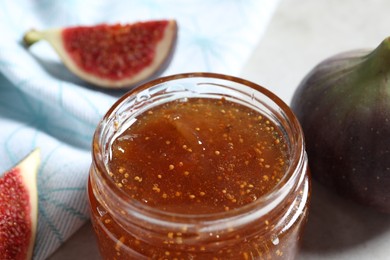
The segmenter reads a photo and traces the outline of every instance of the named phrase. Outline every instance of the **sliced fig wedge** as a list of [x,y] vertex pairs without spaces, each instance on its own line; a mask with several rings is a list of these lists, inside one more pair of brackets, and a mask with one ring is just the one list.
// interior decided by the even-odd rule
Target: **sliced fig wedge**
[[40,150],[35,150],[13,168],[0,177],[0,259],[11,259],[18,260],[31,259],[36,235],[38,208],[37,175],[40,162]]
[[66,67],[77,76],[86,81],[94,85],[107,88],[127,88],[146,80],[162,71],[169,62],[174,49],[177,36],[177,24],[175,20],[155,20],[123,25],[120,24],[112,25],[103,24],[94,26],[83,26],[52,29],[42,31],[32,30],[27,32],[24,36],[24,41],[27,47],[42,39],[48,41],[56,51]]

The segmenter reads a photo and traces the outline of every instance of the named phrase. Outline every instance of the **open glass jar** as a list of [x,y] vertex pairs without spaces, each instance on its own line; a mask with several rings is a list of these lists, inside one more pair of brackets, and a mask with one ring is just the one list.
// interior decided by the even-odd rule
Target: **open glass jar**
[[299,123],[287,105],[268,90],[249,81],[224,75],[209,73],[192,73],[175,75],[154,80],[130,91],[117,101],[107,113],[97,127],[94,137],[92,155],[93,159],[88,186],[91,218],[97,237],[100,251],[104,259],[265,259],[274,258],[293,259],[297,252],[303,225],[306,221],[310,194],[310,181],[303,136]]

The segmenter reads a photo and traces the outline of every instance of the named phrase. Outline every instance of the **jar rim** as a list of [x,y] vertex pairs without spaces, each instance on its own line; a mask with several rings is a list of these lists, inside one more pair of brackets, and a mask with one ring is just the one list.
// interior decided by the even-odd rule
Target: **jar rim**
[[[293,151],[291,154],[290,163],[281,181],[267,193],[260,197],[255,201],[237,208],[222,212],[217,212],[202,214],[186,214],[163,211],[142,203],[136,200],[128,201],[122,201],[123,205],[131,206],[131,210],[138,210],[144,214],[161,219],[167,219],[175,217],[175,221],[193,222],[194,219],[206,221],[224,218],[234,218],[258,210],[264,210],[277,202],[277,198],[291,191],[294,185],[294,179],[297,179],[300,172],[307,167],[306,156],[304,145],[304,141],[303,132],[297,118],[287,104],[281,99],[269,90],[253,82],[237,77],[223,74],[206,72],[195,72],[193,73],[184,73],[161,77],[145,83],[128,91],[114,103],[104,116],[98,125],[93,138],[93,146],[92,159],[98,172],[102,173],[107,172],[104,162],[97,157],[98,150],[94,149],[101,149],[100,139],[100,135],[104,127],[104,123],[115,114],[116,109],[122,105],[128,98],[144,90],[154,86],[174,80],[189,78],[203,78],[218,79],[232,82],[244,85],[262,94],[267,97],[278,106],[288,119],[295,139]],[[113,183],[107,174],[103,174],[99,176],[104,179],[104,184],[109,186],[104,190],[116,195],[124,192]]]

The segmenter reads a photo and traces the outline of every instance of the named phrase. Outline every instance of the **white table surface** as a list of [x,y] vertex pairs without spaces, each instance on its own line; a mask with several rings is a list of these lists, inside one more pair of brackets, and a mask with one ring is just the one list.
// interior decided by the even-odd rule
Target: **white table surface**
[[[344,51],[359,48],[375,48],[385,37],[390,36],[390,0],[281,0],[280,4],[270,23],[268,30],[242,72],[241,76],[268,88],[288,103],[300,81],[311,68],[326,57]],[[390,216],[377,213],[340,198],[314,181],[312,203],[308,223],[303,239],[303,247],[297,259],[339,259],[390,259]],[[48,259],[52,260],[73,259],[100,259],[90,224],[88,223],[80,230]]]

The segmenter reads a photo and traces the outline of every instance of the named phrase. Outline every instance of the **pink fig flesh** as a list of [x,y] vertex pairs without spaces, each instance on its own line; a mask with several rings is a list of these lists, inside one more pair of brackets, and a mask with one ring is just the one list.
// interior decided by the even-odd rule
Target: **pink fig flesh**
[[18,260],[31,259],[36,235],[37,217],[37,188],[36,177],[40,161],[39,154],[39,150],[35,150],[12,169],[6,172],[0,179],[0,253],[1,259],[11,259]]

